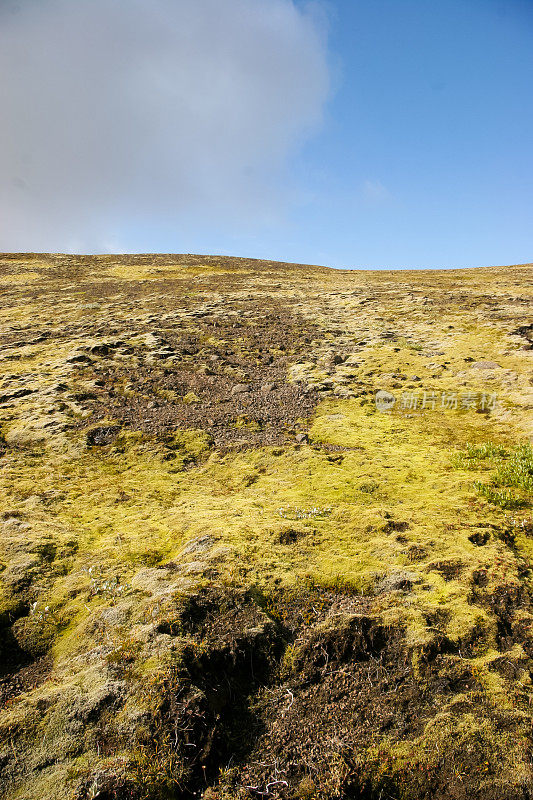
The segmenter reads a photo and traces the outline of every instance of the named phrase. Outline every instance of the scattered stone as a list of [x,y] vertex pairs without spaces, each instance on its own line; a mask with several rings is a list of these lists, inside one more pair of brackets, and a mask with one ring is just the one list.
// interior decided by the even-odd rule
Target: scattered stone
[[251,386],[248,384],[237,384],[232,387],[231,394],[233,395],[245,393],[251,391]]
[[308,443],[309,439],[307,434],[302,432],[303,433],[298,433],[295,438],[297,443],[302,444]]
[[500,368],[500,365],[493,361],[478,361],[480,362],[475,362],[471,364],[471,368],[474,369],[489,370],[496,369]]

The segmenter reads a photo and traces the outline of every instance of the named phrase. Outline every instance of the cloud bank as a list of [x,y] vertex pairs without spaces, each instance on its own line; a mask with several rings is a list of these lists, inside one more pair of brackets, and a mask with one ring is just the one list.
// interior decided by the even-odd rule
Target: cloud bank
[[287,0],[1,0],[0,15],[0,251],[101,251],[130,248],[123,238],[131,228],[177,227],[189,224],[261,225],[288,203],[285,168],[289,156],[319,122],[329,88],[326,46],[320,21],[311,9]]

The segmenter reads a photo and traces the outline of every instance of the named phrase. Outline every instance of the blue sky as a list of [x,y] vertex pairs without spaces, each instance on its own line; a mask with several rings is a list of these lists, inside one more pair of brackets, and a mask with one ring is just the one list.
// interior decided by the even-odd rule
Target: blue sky
[[353,268],[436,268],[533,262],[533,2],[529,0],[333,0],[308,3],[286,0],[116,0],[7,0],[0,10],[0,92],[4,113],[0,123],[0,250],[92,252],[178,252],[215,253]]
[[338,266],[444,267],[533,262],[533,3],[516,0],[447,0],[441,4],[421,0],[338,0],[333,6],[329,50],[336,66],[336,92],[328,107],[324,128],[298,161],[299,174],[309,176],[310,202],[295,215],[295,238],[290,250],[294,257],[307,227],[318,261]]

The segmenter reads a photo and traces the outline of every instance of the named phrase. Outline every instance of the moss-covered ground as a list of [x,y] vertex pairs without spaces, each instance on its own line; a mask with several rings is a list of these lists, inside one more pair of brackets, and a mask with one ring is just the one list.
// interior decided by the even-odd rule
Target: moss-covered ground
[[[345,272],[316,267],[197,256],[5,256],[0,261],[0,796],[14,800],[110,798],[368,798],[486,798],[511,800],[533,796],[532,661],[533,455],[533,274],[531,266],[420,272]],[[377,391],[389,398],[387,406],[376,406]]]

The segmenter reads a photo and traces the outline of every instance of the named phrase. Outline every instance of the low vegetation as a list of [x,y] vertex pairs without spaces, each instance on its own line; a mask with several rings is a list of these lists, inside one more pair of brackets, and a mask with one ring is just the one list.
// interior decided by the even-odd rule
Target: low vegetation
[[533,493],[533,449],[531,443],[526,442],[508,450],[491,442],[478,446],[467,445],[465,452],[458,455],[455,460],[456,466],[468,469],[493,468],[493,474],[489,482],[475,481],[474,486],[488,501],[505,509],[525,508],[530,506]]
[[[532,347],[523,315],[531,303],[530,267],[411,273],[334,272],[323,268],[194,256],[34,256],[0,257],[0,327],[0,796],[10,800],[162,800],[166,798],[317,800],[445,800],[520,800],[533,794],[531,717],[533,661],[532,561],[533,557]],[[382,413],[374,401],[379,388],[396,400]]]

